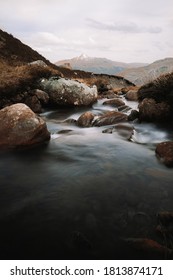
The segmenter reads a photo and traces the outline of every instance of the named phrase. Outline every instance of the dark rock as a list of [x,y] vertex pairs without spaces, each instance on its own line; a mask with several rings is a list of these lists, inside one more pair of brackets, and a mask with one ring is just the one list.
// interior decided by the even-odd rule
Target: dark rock
[[123,105],[118,107],[118,111],[123,112],[127,112],[132,109],[130,107],[126,105]]
[[101,132],[103,133],[111,134],[116,131],[115,127],[110,127],[106,129]]
[[113,106],[118,107],[125,105],[125,104],[121,99],[115,98],[117,99],[113,99],[103,102],[103,105],[109,105]]
[[47,129],[46,123],[32,111],[29,107],[24,104],[20,103],[6,107],[0,111],[0,136],[1,134],[0,143],[0,148],[12,148],[25,146],[29,146],[41,143],[50,139],[50,134]]
[[58,131],[58,134],[67,134],[73,131],[74,130],[69,129],[66,129]]
[[77,121],[78,126],[83,127],[90,127],[92,124],[92,122],[95,116],[92,112],[86,112],[82,114]]
[[112,133],[116,132],[121,136],[128,140],[130,139],[133,133],[133,131],[134,127],[127,123],[120,123],[122,124],[118,124],[110,128],[108,128],[102,131],[102,133],[107,133],[112,134]]
[[159,143],[156,147],[156,154],[161,161],[167,166],[169,167],[173,167],[173,141],[167,141],[169,142],[165,142]]
[[131,125],[127,123],[125,124],[119,124],[115,126],[116,129],[119,134],[120,135],[128,140],[130,139],[133,133],[134,127]]
[[74,119],[71,118],[64,121],[66,123],[72,124],[76,124],[77,121]]
[[136,110],[132,110],[128,117],[128,121],[133,121],[138,118],[139,118],[139,112]]
[[121,122],[126,122],[127,120],[127,115],[120,112],[112,111],[108,112],[107,112],[100,116],[99,115],[95,121],[94,120],[93,126],[101,126],[115,124]]
[[41,113],[43,111],[43,107],[45,107],[48,103],[49,101],[49,97],[47,93],[41,90],[37,89],[30,92],[29,92],[25,98],[24,100],[23,98],[23,103],[24,103],[28,106],[36,113]]
[[41,113],[42,111],[42,106],[40,102],[36,96],[31,96],[33,95],[29,96],[25,99],[25,104],[30,107],[30,109],[36,113]]
[[155,103],[157,102],[153,99],[146,98],[140,103],[139,104],[139,119],[142,121],[158,122],[161,121],[163,122],[168,120],[170,116],[170,105],[165,102]]
[[41,103],[43,105],[44,105],[48,104],[49,100],[49,95],[44,91],[37,89],[33,91],[33,95],[35,95]]
[[41,88],[46,91],[49,95],[50,99],[50,102],[56,105],[79,106],[85,106],[93,104],[97,99],[97,88],[96,86],[90,87],[83,83],[76,81],[68,79],[60,78],[53,78],[49,79],[43,79],[40,83]]

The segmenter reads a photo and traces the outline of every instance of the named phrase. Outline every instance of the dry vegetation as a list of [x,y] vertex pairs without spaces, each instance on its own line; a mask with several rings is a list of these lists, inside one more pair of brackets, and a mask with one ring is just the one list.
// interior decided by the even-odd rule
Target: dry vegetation
[[17,67],[10,66],[3,61],[1,61],[0,64],[0,97],[7,98],[15,95],[16,94],[36,88],[38,80],[41,78],[48,78],[53,75],[60,75],[60,71],[51,68],[50,66],[46,67],[35,65],[31,65],[15,66]]
[[155,80],[141,87],[138,92],[138,97],[139,101],[141,101],[145,98],[152,98],[157,102],[165,101],[168,102],[171,107],[173,107],[173,72],[165,75],[163,75],[161,76]]

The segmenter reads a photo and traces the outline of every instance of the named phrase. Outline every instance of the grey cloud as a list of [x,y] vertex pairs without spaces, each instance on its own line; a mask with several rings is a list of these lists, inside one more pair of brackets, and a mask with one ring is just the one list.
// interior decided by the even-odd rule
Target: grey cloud
[[125,33],[161,33],[162,29],[159,27],[154,27],[150,26],[150,27],[139,26],[135,23],[131,22],[126,23],[118,22],[105,23],[89,18],[87,18],[87,22],[89,26],[97,29],[104,30],[117,31]]

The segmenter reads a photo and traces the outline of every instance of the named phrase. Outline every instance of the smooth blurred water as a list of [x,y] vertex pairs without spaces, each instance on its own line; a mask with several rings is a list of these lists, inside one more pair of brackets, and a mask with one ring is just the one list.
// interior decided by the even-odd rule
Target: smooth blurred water
[[[22,151],[1,152],[0,159],[0,212],[1,232],[0,251],[1,259],[88,259],[129,259],[144,258],[146,257],[130,249],[124,243],[122,239],[132,237],[145,237],[161,241],[155,230],[157,223],[157,212],[162,211],[173,211],[173,171],[158,161],[155,155],[155,144],[172,138],[172,133],[169,129],[150,124],[144,124],[134,123],[134,134],[130,142],[116,132],[111,134],[101,133],[106,127],[79,128],[75,124],[71,124],[65,121],[71,118],[77,119],[86,109],[82,109],[61,109],[44,113],[43,115],[51,132],[51,140],[49,144]],[[91,110],[101,113],[107,107],[102,105],[100,100]]]

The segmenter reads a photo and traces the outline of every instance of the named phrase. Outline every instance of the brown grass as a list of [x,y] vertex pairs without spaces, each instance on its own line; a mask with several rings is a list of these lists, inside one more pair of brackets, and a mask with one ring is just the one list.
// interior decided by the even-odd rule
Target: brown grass
[[59,71],[51,68],[50,66],[46,67],[35,65],[26,65],[13,67],[9,65],[6,62],[2,61],[0,63],[0,97],[6,98],[11,97],[19,93],[21,93],[37,87],[38,80],[41,78],[48,78],[53,75],[61,75]]
[[148,83],[140,88],[138,91],[138,97],[139,101],[141,101],[145,98],[152,98],[157,102],[165,101],[170,104],[173,108],[173,72],[168,74],[160,76],[160,77],[149,83]]

